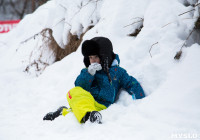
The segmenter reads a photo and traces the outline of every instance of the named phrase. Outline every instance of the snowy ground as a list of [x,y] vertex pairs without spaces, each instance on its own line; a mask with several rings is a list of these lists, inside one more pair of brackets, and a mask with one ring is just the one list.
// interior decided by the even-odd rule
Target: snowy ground
[[[180,60],[174,60],[174,57],[181,47],[194,25],[195,19],[183,20],[189,18],[194,18],[198,16],[198,9],[190,13],[179,16],[177,15],[190,10],[194,7],[183,5],[188,1],[180,0],[139,0],[118,0],[102,1],[96,4],[100,7],[95,7],[96,3],[89,5],[86,0],[74,0],[72,7],[69,1],[53,0],[41,7],[34,13],[25,17],[18,27],[8,34],[0,35],[0,108],[1,112],[0,117],[0,140],[46,140],[65,139],[76,140],[80,139],[85,140],[91,139],[98,140],[155,140],[178,139],[200,139],[200,75],[200,50],[199,39],[195,40],[190,39],[188,47],[183,48],[183,53]],[[141,100],[132,100],[131,96],[124,91],[121,92],[120,99],[106,110],[101,111],[103,118],[103,124],[100,125],[87,122],[86,124],[79,124],[72,113],[69,114],[65,117],[61,117],[51,122],[42,120],[43,116],[48,112],[56,110],[59,106],[64,105],[68,106],[66,99],[66,93],[73,87],[76,77],[84,66],[80,48],[75,52],[48,67],[39,77],[23,72],[24,66],[22,60],[27,54],[22,48],[20,52],[15,51],[22,46],[20,42],[39,32],[45,27],[51,27],[63,18],[70,21],[71,27],[66,27],[66,22],[53,29],[55,32],[54,36],[61,46],[68,41],[62,38],[69,32],[79,35],[90,25],[86,17],[92,18],[95,27],[84,35],[84,40],[97,36],[105,36],[110,38],[113,44],[115,53],[119,54],[121,61],[121,67],[125,68],[129,74],[135,77],[140,82],[144,89],[147,97]],[[130,24],[137,21],[137,17],[144,18],[143,27],[137,38],[128,36],[140,23],[131,25]],[[77,14],[76,10],[73,12],[74,5],[79,5],[81,1],[85,2],[86,6]],[[25,50],[33,47],[27,43]],[[195,2],[195,0],[188,0],[190,4]],[[95,12],[90,8],[96,8]],[[81,24],[83,29],[79,30]],[[76,17],[72,19],[74,13]],[[153,46],[152,46],[155,42],[159,42]],[[69,8],[68,12],[64,11]]]

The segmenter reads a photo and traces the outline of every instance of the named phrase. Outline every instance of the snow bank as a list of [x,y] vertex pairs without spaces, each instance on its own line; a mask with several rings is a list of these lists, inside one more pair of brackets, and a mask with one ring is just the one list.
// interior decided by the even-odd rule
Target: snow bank
[[[182,49],[183,53],[180,60],[174,60],[174,57],[181,47],[194,25],[195,19],[184,19],[187,18],[193,18],[197,15],[196,11],[179,16],[178,15],[186,11],[191,10],[192,6],[184,6],[189,2],[178,0],[179,1],[170,0],[166,1],[158,0],[151,1],[147,0],[135,1],[137,0],[116,1],[112,0],[108,1],[95,1],[88,3],[88,1],[78,0],[75,1],[53,0],[41,7],[34,13],[25,17],[16,29],[6,35],[0,36],[0,48],[0,87],[1,91],[0,98],[1,105],[0,106],[1,113],[0,118],[0,140],[27,139],[32,140],[66,139],[75,140],[79,139],[86,140],[91,139],[100,140],[104,139],[119,140],[123,139],[130,140],[136,139],[143,140],[162,140],[179,138],[180,139],[192,138],[197,139],[200,137],[200,125],[199,121],[200,113],[199,107],[200,77],[200,67],[199,63],[200,57],[200,46],[195,38],[192,44]],[[73,114],[71,113],[64,117],[60,117],[52,122],[42,120],[43,116],[48,112],[56,110],[59,106],[64,105],[68,106],[66,99],[66,93],[74,86],[74,82],[80,71],[84,66],[80,48],[75,52],[46,68],[42,75],[38,77],[34,77],[23,72],[23,64],[22,59],[34,46],[34,42],[22,47],[20,52],[16,52],[16,48],[20,48],[19,42],[30,37],[45,27],[51,27],[59,23],[53,30],[56,41],[65,44],[68,30],[74,34],[80,35],[91,23],[96,26],[85,34],[83,39],[89,39],[96,36],[105,36],[110,38],[113,44],[115,53],[118,53],[121,60],[121,66],[127,70],[129,74],[135,77],[140,82],[148,96],[141,100],[132,100],[131,96],[122,90],[119,100],[107,109],[102,111],[103,119],[103,125],[92,124],[88,122],[85,124],[79,124]],[[142,24],[143,28],[136,37],[127,36]],[[145,19],[141,22],[137,22],[139,17]],[[70,25],[65,21],[70,21]],[[189,1],[190,4],[195,1]]]

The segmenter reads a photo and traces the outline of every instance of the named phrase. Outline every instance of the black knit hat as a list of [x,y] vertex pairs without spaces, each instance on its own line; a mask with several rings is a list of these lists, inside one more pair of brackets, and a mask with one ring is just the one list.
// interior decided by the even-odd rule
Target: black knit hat
[[82,53],[84,57],[89,57],[91,55],[98,55],[99,57],[99,47],[97,43],[95,41],[91,40],[87,40],[83,42],[82,47]]

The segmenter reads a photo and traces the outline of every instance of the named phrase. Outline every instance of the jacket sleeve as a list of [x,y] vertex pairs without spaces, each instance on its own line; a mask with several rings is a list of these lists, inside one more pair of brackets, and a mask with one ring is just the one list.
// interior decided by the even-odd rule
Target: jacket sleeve
[[85,68],[86,69],[82,69],[80,74],[75,81],[75,86],[79,86],[88,91],[90,91],[92,83],[94,79],[94,76],[90,75],[92,74],[89,74],[87,69]]
[[145,96],[144,92],[139,82],[133,77],[128,75],[128,74],[125,69],[121,68],[120,83],[121,87],[125,89],[129,94],[134,96],[135,94],[135,98],[138,99],[144,98]]

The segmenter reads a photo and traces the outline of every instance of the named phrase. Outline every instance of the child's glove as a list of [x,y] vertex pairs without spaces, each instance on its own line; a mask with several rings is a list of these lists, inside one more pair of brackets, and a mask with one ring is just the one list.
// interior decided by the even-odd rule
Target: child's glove
[[98,71],[102,69],[102,68],[101,64],[97,63],[92,63],[90,66],[89,64],[88,71],[93,77],[95,75],[96,71]]

